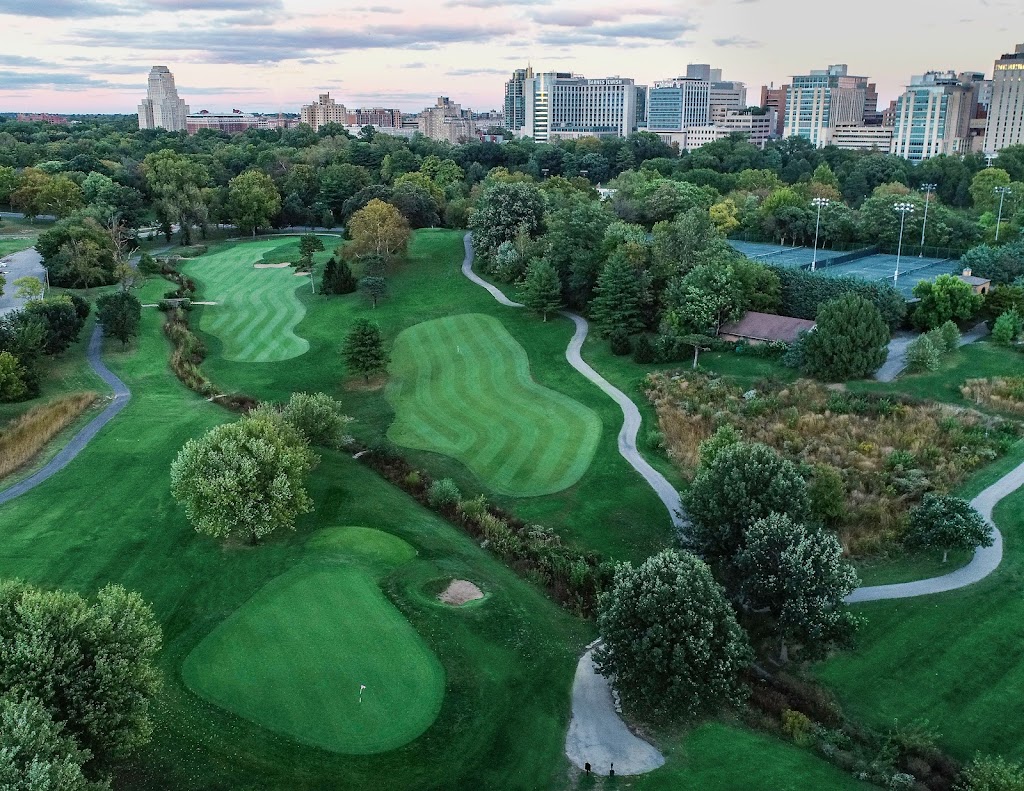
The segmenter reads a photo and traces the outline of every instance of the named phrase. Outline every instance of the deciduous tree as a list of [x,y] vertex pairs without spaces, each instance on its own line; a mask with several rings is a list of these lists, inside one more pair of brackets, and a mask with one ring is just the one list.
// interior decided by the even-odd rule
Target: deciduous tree
[[636,569],[627,563],[618,565],[612,588],[600,595],[598,625],[603,640],[594,657],[601,672],[614,680],[615,687],[625,704],[639,716],[653,719],[692,718],[719,710],[723,706],[741,702],[745,692],[738,676],[752,659],[748,643],[723,592],[705,563],[692,555],[666,550],[652,557]]
[[305,477],[317,460],[303,436],[289,423],[279,416],[264,412],[216,427],[200,438],[188,440],[171,466],[171,493],[185,509],[189,520],[197,531],[221,539],[245,540],[254,543],[277,530],[294,529],[297,517],[312,510],[314,505],[305,488]]
[[980,309],[984,299],[983,295],[974,293],[973,288],[958,277],[949,274],[939,276],[933,281],[923,280],[914,285],[913,292],[918,301],[911,318],[916,327],[923,330],[928,330],[939,327],[947,321],[966,321],[974,317]]
[[249,170],[233,178],[229,183],[228,212],[241,232],[251,232],[254,237],[259,227],[269,226],[271,221],[281,209],[281,198],[273,181],[267,174],[257,170]]
[[345,248],[346,255],[355,256],[370,254],[388,257],[401,255],[405,253],[411,235],[408,223],[395,206],[375,199],[350,217],[346,230],[351,242]]
[[105,333],[119,340],[126,346],[130,340],[138,334],[141,317],[141,304],[137,297],[127,291],[122,290],[118,292],[101,296],[97,301],[97,322],[103,326]]
[[34,698],[15,700],[9,697],[0,697],[0,780],[7,791],[107,791],[109,785],[104,782],[91,782],[85,775],[84,768],[92,756],[88,751],[81,749],[60,723],[55,723],[46,709]]
[[905,540],[910,547],[922,549],[942,549],[944,563],[947,559],[949,550],[972,550],[978,547],[987,547],[993,545],[992,526],[964,499],[950,495],[926,493],[920,505],[911,509],[909,527]]

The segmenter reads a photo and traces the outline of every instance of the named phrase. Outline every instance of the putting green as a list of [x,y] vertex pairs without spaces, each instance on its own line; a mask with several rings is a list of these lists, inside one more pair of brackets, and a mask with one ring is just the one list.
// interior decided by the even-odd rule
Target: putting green
[[[272,581],[203,640],[187,657],[182,672],[185,682],[201,696],[238,715],[304,743],[341,753],[362,754],[386,752],[408,743],[425,731],[438,715],[446,687],[443,666],[402,614],[383,596],[376,579],[416,556],[415,550],[403,540],[377,530],[347,527],[321,531],[310,544],[314,558]],[[365,685],[360,704],[360,685]]]
[[203,310],[199,324],[201,329],[219,338],[223,344],[223,356],[226,360],[241,362],[274,362],[296,357],[308,351],[309,343],[293,331],[305,314],[305,308],[295,293],[301,287],[310,288],[309,279],[296,277],[294,268],[254,268],[264,255],[283,246],[293,245],[295,240],[278,238],[242,243],[194,259],[184,266],[183,272],[201,283],[203,299],[218,303]]
[[536,496],[560,492],[577,482],[589,467],[601,435],[601,421],[593,411],[565,395],[543,387],[531,378],[527,353],[496,318],[480,314],[464,314],[421,323],[403,331],[397,338],[392,352],[391,379],[387,393],[397,416],[387,435],[393,442],[406,447],[440,453],[460,460],[494,492],[514,496]]

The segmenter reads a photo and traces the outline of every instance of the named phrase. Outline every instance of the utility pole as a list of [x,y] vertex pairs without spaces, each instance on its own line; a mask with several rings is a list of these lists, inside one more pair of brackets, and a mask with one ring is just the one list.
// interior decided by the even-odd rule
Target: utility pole
[[813,256],[811,270],[812,272],[816,271],[816,267],[818,248],[818,244],[821,212],[822,208],[829,205],[831,201],[825,198],[817,197],[812,200],[812,204],[817,207],[816,224]]
[[914,212],[915,208],[913,204],[908,202],[896,202],[892,208],[901,215],[901,221],[896,266],[893,281],[894,285],[897,283],[899,275],[903,237],[905,226],[906,216]]
[[1004,200],[1007,195],[1012,194],[1011,187],[1006,186],[995,187],[995,193],[1000,195],[995,240],[998,243],[1000,232],[1001,218]]
[[921,185],[920,189],[925,193],[926,199],[921,240],[921,249],[919,257],[923,257],[923,253],[925,246],[925,232],[927,224],[930,196],[936,189],[937,185],[933,183]]

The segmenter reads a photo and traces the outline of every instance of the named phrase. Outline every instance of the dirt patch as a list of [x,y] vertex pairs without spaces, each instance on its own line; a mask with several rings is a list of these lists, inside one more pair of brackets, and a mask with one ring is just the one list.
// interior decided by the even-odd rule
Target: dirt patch
[[464,580],[453,580],[443,592],[438,595],[439,600],[449,605],[458,606],[462,605],[470,601],[482,599],[483,594],[479,587],[471,582]]
[[297,271],[293,274],[299,277],[309,277],[310,273],[307,269],[306,271]]
[[387,375],[379,375],[370,378],[369,381],[358,377],[353,377],[347,380],[343,386],[346,391],[365,392],[378,390],[384,387],[387,382]]
[[258,263],[254,264],[254,268],[258,269],[279,268],[286,268],[292,265],[290,262],[283,262],[281,263],[272,264],[268,264]]

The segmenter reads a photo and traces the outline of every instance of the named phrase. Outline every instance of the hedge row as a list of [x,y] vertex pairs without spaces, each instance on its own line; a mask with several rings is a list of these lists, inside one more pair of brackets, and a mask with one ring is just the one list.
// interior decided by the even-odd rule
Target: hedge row
[[906,300],[889,282],[864,280],[852,277],[831,278],[799,269],[771,266],[780,278],[781,290],[780,314],[805,319],[815,320],[820,306],[824,303],[840,298],[851,293],[864,297],[878,308],[891,330],[900,327],[906,313]]

